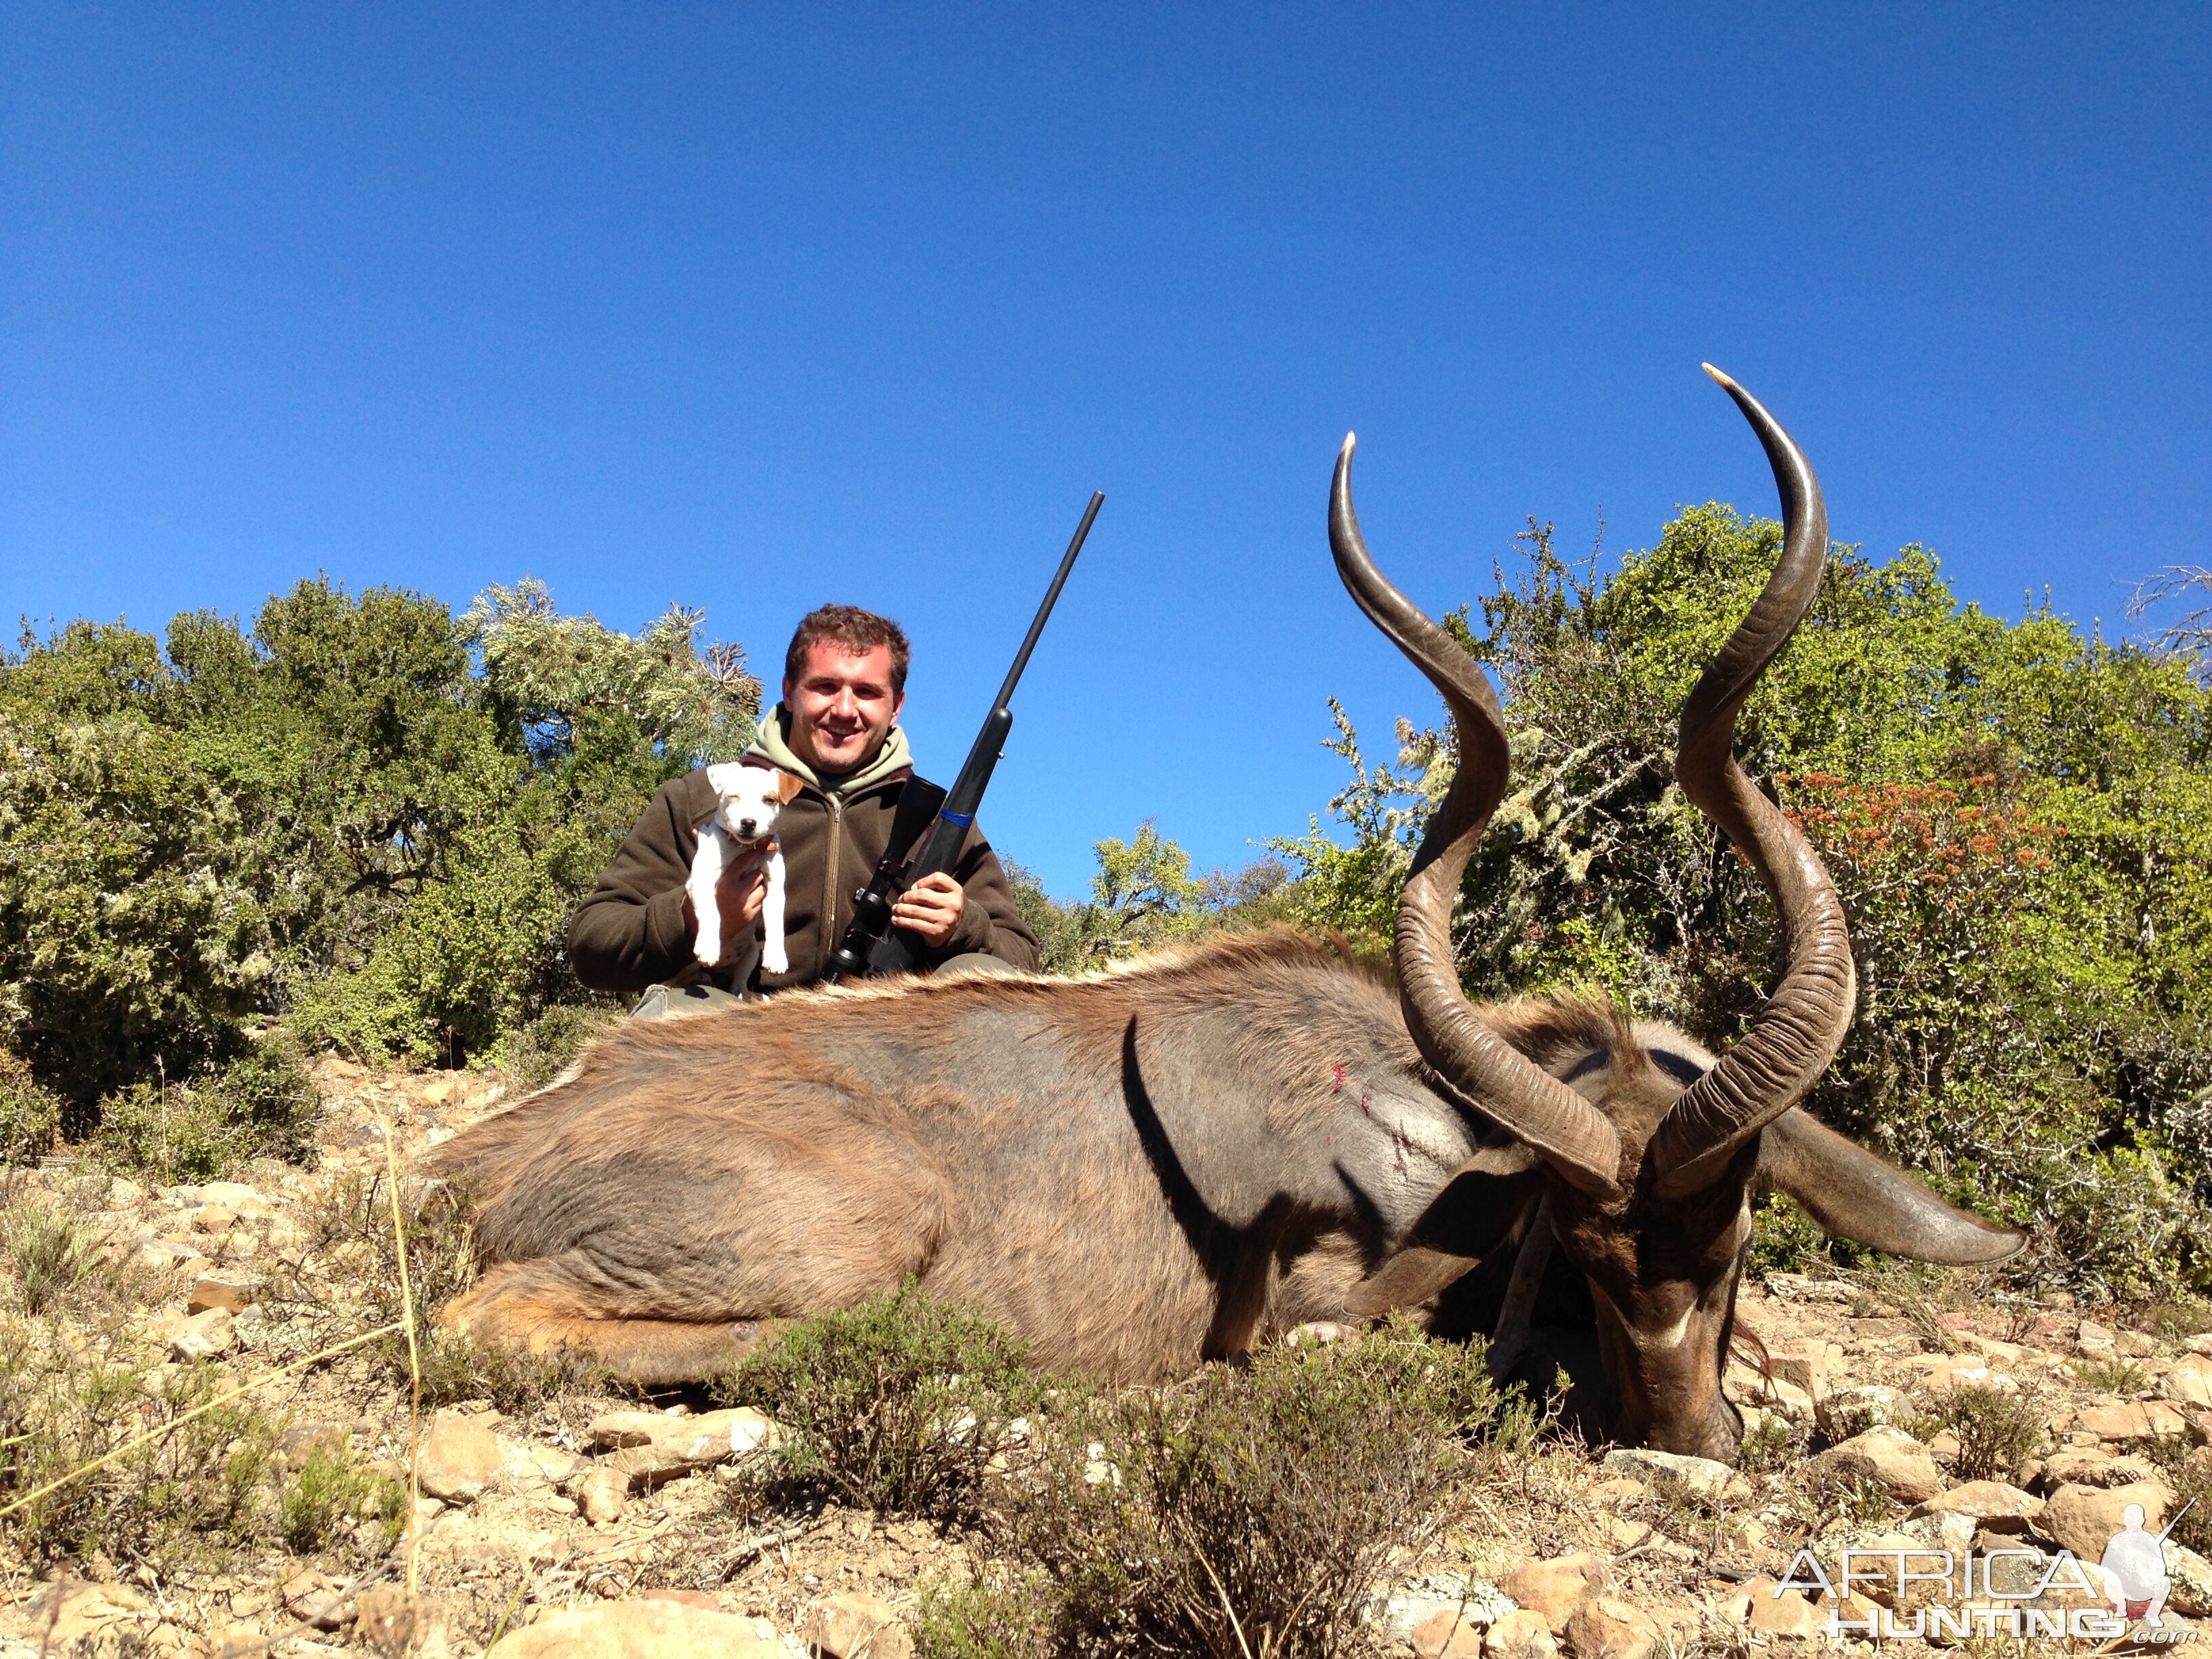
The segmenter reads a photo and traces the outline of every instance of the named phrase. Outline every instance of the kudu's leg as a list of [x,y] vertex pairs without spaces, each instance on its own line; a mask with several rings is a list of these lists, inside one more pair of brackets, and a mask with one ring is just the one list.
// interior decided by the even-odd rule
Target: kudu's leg
[[480,1342],[544,1354],[564,1350],[589,1356],[632,1382],[651,1386],[702,1380],[727,1371],[782,1322],[692,1322],[600,1313],[557,1258],[526,1263],[495,1265],[472,1289],[443,1310],[435,1322]]

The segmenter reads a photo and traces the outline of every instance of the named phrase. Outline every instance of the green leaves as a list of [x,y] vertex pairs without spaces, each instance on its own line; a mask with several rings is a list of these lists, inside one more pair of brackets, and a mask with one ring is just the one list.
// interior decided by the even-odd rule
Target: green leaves
[[542,584],[493,590],[461,617],[440,601],[398,589],[349,592],[322,578],[270,598],[248,630],[210,611],[179,615],[165,637],[82,621],[0,659],[0,1041],[86,1112],[95,1100],[141,1082],[160,1088],[207,1077],[246,1052],[248,1026],[274,1014],[366,1060],[400,1053],[458,1061],[550,1004],[578,995],[560,957],[560,925],[659,782],[748,742],[759,695],[737,647],[702,645],[699,613],[673,610],[634,637],[555,611]]

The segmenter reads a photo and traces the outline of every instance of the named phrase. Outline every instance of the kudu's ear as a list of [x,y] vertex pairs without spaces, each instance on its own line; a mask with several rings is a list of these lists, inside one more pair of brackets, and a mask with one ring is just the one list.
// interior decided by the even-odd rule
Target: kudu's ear
[[1540,1183],[1543,1164],[1537,1152],[1518,1142],[1482,1147],[1460,1168],[1409,1231],[1404,1243],[1347,1294],[1344,1310],[1355,1317],[1368,1318],[1431,1300],[1474,1268],[1510,1231]]
[[1897,1168],[1820,1123],[1802,1109],[1792,1108],[1763,1130],[1759,1174],[1765,1182],[1791,1197],[1831,1234],[1908,1259],[1948,1266],[1984,1265],[2008,1259],[2026,1246],[2027,1234],[1950,1206]]

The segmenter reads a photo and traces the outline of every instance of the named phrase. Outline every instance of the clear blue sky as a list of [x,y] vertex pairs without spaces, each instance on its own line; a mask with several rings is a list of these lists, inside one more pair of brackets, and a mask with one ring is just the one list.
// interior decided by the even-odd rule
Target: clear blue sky
[[2164,563],[2212,557],[2212,7],[1098,7],[0,6],[0,611],[161,623],[181,607],[243,612],[305,574],[422,588],[459,605],[489,582],[541,575],[563,606],[631,629],[680,598],[771,664],[798,613],[833,597],[898,615],[917,645],[909,723],[926,764],[951,771],[1089,490],[1109,504],[1030,675],[985,823],[1059,893],[1082,890],[1092,841],[1153,817],[1205,866],[1243,863],[1254,838],[1297,830],[1337,786],[1324,698],[1340,693],[1382,750],[1391,715],[1434,704],[1342,595],[1325,556],[1324,490],[1343,431],[1362,434],[1362,514],[1384,563],[1431,609],[1474,597],[1528,513],[1557,520],[1565,544],[1647,545],[1677,503],[1717,498],[1768,513],[1772,489],[1741,420],[1696,368],[1711,358],[1770,402],[1814,459],[1841,540],[1932,545],[1962,594],[2013,616],[2031,587],[2116,631],[2125,584]]

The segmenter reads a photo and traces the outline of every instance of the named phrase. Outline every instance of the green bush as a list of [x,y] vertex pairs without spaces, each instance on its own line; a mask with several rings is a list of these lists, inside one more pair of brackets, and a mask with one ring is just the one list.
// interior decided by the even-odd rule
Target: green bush
[[266,1533],[270,1521],[271,1428],[247,1401],[189,1417],[234,1382],[219,1365],[192,1366],[146,1378],[146,1356],[58,1342],[33,1321],[0,1320],[0,1507],[126,1444],[149,1429],[167,1431],[105,1467],[33,1502],[0,1522],[0,1543],[34,1568],[102,1554],[121,1566],[143,1563],[167,1574],[176,1563],[220,1559]]
[[[1051,1638],[1037,1652],[1107,1654],[1145,1651],[1317,1659],[1361,1647],[1371,1587],[1390,1561],[1429,1540],[1449,1516],[1451,1490],[1486,1467],[1470,1449],[1485,1437],[1525,1437],[1528,1412],[1503,1401],[1490,1381],[1482,1345],[1433,1343],[1400,1322],[1354,1340],[1255,1352],[1247,1370],[1213,1366],[1184,1388],[1093,1398],[1053,1417],[1038,1463],[1010,1498],[1003,1523],[1012,1559],[1042,1571],[1050,1584]],[[939,1628],[989,1627],[972,1601],[946,1608]],[[934,1632],[944,1653],[958,1646]]]
[[100,1240],[67,1207],[42,1202],[19,1202],[0,1212],[0,1235],[14,1278],[17,1299],[26,1314],[46,1313],[69,1297],[98,1266]]
[[580,1055],[587,1043],[620,1022],[621,1010],[611,1005],[583,1004],[554,1006],[508,1034],[493,1052],[492,1062],[506,1073],[514,1089],[526,1094],[547,1086]]
[[357,1522],[376,1522],[374,1535],[378,1553],[398,1540],[404,1527],[408,1492],[404,1486],[361,1468],[344,1451],[320,1446],[313,1450],[286,1484],[278,1504],[275,1529],[278,1539],[295,1554],[311,1555],[327,1550]]
[[63,1107],[61,1097],[38,1084],[27,1065],[0,1048],[0,1165],[19,1163],[34,1163],[52,1146],[60,1127]]
[[1042,1396],[1021,1340],[969,1309],[933,1301],[910,1285],[847,1310],[821,1314],[781,1330],[775,1342],[751,1354],[716,1390],[729,1403],[757,1407],[790,1431],[769,1468],[775,1478],[821,1484],[856,1507],[950,1522],[972,1521],[979,1512],[985,1471],[1020,1440]]
[[104,1158],[117,1168],[148,1171],[167,1182],[198,1182],[244,1172],[253,1159],[265,1156],[295,1161],[305,1154],[321,1100],[298,1048],[285,1036],[270,1036],[255,1044],[222,1073],[198,1086],[140,1082],[103,1101],[95,1139]]
[[[420,594],[375,588],[356,596],[320,580],[270,598],[247,629],[208,612],[176,617],[162,641],[129,628],[78,622],[0,657],[0,1043],[68,1103],[63,1133],[88,1134],[106,1100],[171,1109],[255,1050],[251,1031],[273,1014],[302,1038],[376,1061],[398,1054],[457,1064],[549,1006],[579,995],[562,954],[561,924],[659,784],[703,761],[733,757],[750,738],[759,693],[736,647],[702,647],[697,612],[674,609],[634,637],[554,611],[541,586],[492,590],[465,616]],[[207,1108],[172,1154],[178,1167],[219,1161],[223,1114]],[[46,1133],[20,1101],[0,1093],[0,1138]],[[170,1144],[137,1124],[121,1144]]]
[[1917,1427],[1917,1437],[1924,1441],[1947,1431],[1958,1441],[1959,1449],[1952,1462],[1957,1482],[2012,1479],[2021,1465],[2039,1453],[2046,1438],[2047,1407],[2031,1391],[1976,1385],[1955,1389],[1945,1395]]

